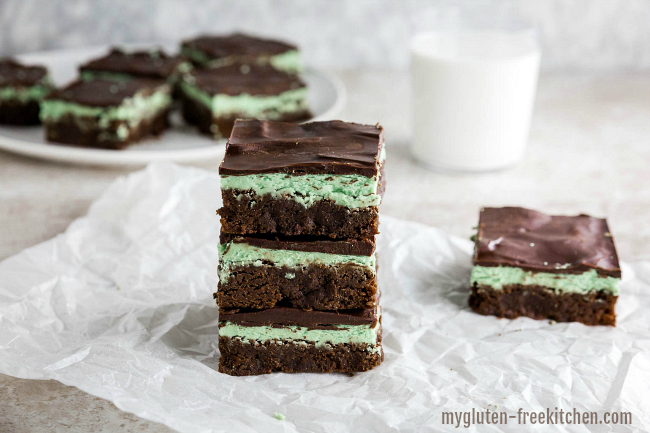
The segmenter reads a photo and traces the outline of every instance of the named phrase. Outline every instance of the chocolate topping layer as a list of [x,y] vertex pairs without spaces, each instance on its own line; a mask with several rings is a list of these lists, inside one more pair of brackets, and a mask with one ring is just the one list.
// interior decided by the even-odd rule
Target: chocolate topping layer
[[94,59],[79,67],[80,72],[91,71],[110,72],[128,74],[141,77],[160,79],[166,79],[171,75],[182,61],[179,57],[167,55],[165,52],[159,49],[145,51],[129,52],[125,52],[117,48],[113,48],[108,54],[100,58]]
[[237,243],[244,243],[252,246],[269,249],[298,251],[345,255],[371,256],[375,249],[375,243],[374,238],[359,240],[345,240],[337,241],[325,240],[314,237],[301,236],[291,237],[259,236],[243,236],[225,233],[222,231],[220,235],[220,243],[224,244],[231,241]]
[[375,326],[378,318],[376,308],[357,310],[340,310],[335,312],[321,311],[307,311],[295,308],[278,307],[262,310],[223,310],[219,312],[219,322],[227,321],[242,326],[299,326],[314,329],[329,329],[334,325],[366,325]]
[[230,56],[269,56],[283,53],[292,50],[297,50],[296,46],[281,41],[250,36],[239,33],[234,33],[230,35],[220,36],[212,36],[204,35],[191,40],[183,41],[182,46],[200,50],[213,58],[218,58]]
[[4,59],[0,59],[0,87],[9,86],[32,86],[46,76],[47,72],[46,67],[40,66],[26,66],[10,58],[6,58]]
[[594,269],[602,276],[621,277],[621,272],[613,239],[605,219],[594,218],[586,215],[572,216],[551,216],[535,211],[517,207],[506,207],[502,208],[483,208],[480,214],[478,234],[473,264],[483,266],[502,266],[517,267],[531,271],[565,274],[581,273]]
[[151,94],[160,86],[166,83],[160,80],[154,80],[136,79],[138,80],[122,81],[118,82],[109,80],[76,81],[61,89],[55,91],[46,99],[53,99],[76,103],[82,105],[94,107],[103,107],[120,105],[125,98],[131,97],[138,92],[142,91],[146,94]]
[[296,76],[277,70],[270,66],[264,65],[232,65],[214,69],[195,69],[186,75],[184,79],[204,92],[212,96],[219,94],[235,96],[245,93],[251,95],[277,95],[287,91],[306,87],[305,83]]
[[237,120],[226,148],[225,156],[219,168],[220,175],[245,175],[265,173],[312,174],[355,174],[370,177],[377,176],[379,169],[379,154],[384,142],[383,127],[336,121],[316,122],[301,124],[296,124],[255,120]]

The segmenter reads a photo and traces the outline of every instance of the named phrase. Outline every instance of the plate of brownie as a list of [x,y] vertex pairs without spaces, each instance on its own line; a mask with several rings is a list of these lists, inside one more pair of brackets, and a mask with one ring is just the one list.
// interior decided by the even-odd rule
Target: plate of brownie
[[222,36],[201,36],[181,42],[179,55],[170,55],[174,47],[131,45],[118,48],[100,47],[59,50],[21,55],[14,59],[0,59],[0,150],[37,158],[70,163],[97,165],[143,165],[153,161],[198,162],[222,158],[226,142],[236,118],[255,118],[297,123],[314,120],[330,120],[341,110],[345,102],[345,88],[336,76],[303,65],[297,47],[284,42],[235,33]]

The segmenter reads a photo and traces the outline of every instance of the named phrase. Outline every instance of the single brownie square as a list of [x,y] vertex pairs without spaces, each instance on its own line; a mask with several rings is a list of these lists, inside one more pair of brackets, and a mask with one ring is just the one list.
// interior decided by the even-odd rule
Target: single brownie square
[[231,235],[221,232],[219,251],[219,284],[216,298],[221,309],[243,308],[266,309],[281,305],[304,309],[329,310],[368,308],[376,306],[378,295],[376,272],[375,239],[334,241],[315,239],[305,239]]
[[179,70],[184,60],[177,56],[170,56],[160,49],[156,48],[144,51],[127,52],[114,47],[107,55],[92,60],[80,66],[79,71],[82,80],[93,80],[97,79],[119,81],[141,78],[166,80],[171,84],[175,83],[180,73]]
[[301,71],[302,66],[299,52],[297,46],[280,41],[255,37],[239,33],[229,35],[219,36],[202,36],[183,42],[181,46],[181,54],[191,60],[195,65],[205,68],[216,68],[224,66],[247,64],[270,65],[276,69],[290,73],[297,73]]
[[64,88],[56,91],[42,102],[41,119],[45,126],[46,138],[50,141],[89,147],[112,149],[122,149],[129,144],[150,135],[159,135],[168,125],[168,112],[171,104],[170,85],[161,80],[134,79],[129,81],[94,80],[90,81],[76,81]]
[[335,312],[305,311],[299,309],[278,307],[259,311],[252,310],[219,310],[219,349],[221,354],[219,366],[220,372],[236,376],[255,375],[276,372],[338,372],[349,373],[366,371],[380,364],[384,358],[381,343],[381,321],[379,309],[352,310]]
[[233,65],[215,69],[195,69],[183,75],[179,91],[184,117],[188,123],[197,125],[201,132],[212,135],[216,138],[229,138],[234,123],[237,118],[254,118],[292,122],[306,120],[311,117],[308,109],[306,85],[297,76],[278,71],[268,66]]
[[219,168],[223,206],[218,212],[221,217],[222,230],[226,233],[246,235],[255,234],[275,234],[283,236],[321,236],[336,239],[367,239],[378,233],[378,210],[384,186],[382,171],[385,157],[383,129],[379,126],[363,125],[338,121],[314,122],[299,125],[288,123],[254,120],[237,120],[226,148],[225,156]]
[[51,91],[53,87],[48,76],[46,68],[42,66],[26,66],[11,59],[0,59],[0,124],[15,125],[35,125],[40,123],[39,114],[40,104],[44,97]]
[[621,272],[613,239],[605,219],[599,219],[585,215],[573,216],[551,216],[531,210],[515,207],[483,208],[480,215],[471,279],[470,307],[480,314],[511,318],[525,316],[535,319],[549,319],[561,322],[575,321],[588,325],[616,325],[615,306],[619,292]]

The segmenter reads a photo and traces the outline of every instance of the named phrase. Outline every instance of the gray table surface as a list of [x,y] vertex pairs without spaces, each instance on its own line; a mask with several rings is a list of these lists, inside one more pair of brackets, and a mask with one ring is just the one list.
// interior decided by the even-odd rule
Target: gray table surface
[[[386,129],[388,157],[386,168],[387,190],[381,210],[384,214],[435,226],[467,238],[476,222],[479,208],[485,205],[521,205],[548,212],[572,214],[585,213],[608,217],[622,261],[650,260],[650,94],[650,74],[622,75],[549,75],[541,77],[527,156],[521,164],[505,171],[483,174],[465,175],[434,173],[418,166],[410,158],[407,146],[411,135],[408,76],[402,71],[341,71],[340,75],[348,89],[348,103],[340,118],[365,123],[381,123]],[[0,152],[0,260],[61,233],[74,219],[84,215],[88,207],[116,177],[128,173],[124,170],[92,168],[48,163]],[[112,431],[162,432],[172,431],[163,426],[120,411],[111,403],[53,381],[24,380],[0,375],[0,432],[65,432]],[[216,171],[216,162],[202,167]]]

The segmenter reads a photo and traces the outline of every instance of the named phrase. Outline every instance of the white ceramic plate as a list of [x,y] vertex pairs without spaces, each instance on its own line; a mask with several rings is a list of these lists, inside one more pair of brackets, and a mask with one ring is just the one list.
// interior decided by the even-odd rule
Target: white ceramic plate
[[[0,126],[0,149],[10,152],[41,159],[79,164],[102,165],[144,165],[153,161],[174,161],[182,164],[222,158],[226,140],[212,140],[198,133],[193,127],[183,124],[181,117],[177,112],[172,117],[173,128],[168,130],[158,139],[149,139],[132,145],[121,151],[83,148],[49,143],[45,141],[42,127],[14,127]],[[338,114],[345,102],[345,88],[337,77],[308,67],[302,76],[309,88],[309,104],[314,116],[313,120],[329,120]],[[60,50],[17,56],[20,60],[30,64],[43,64],[47,66],[54,82],[58,85],[62,85],[76,78],[78,65],[92,58],[107,53],[108,47],[88,48]],[[140,46],[127,46],[126,49],[134,49]],[[174,52],[168,47],[163,47],[169,52]]]

